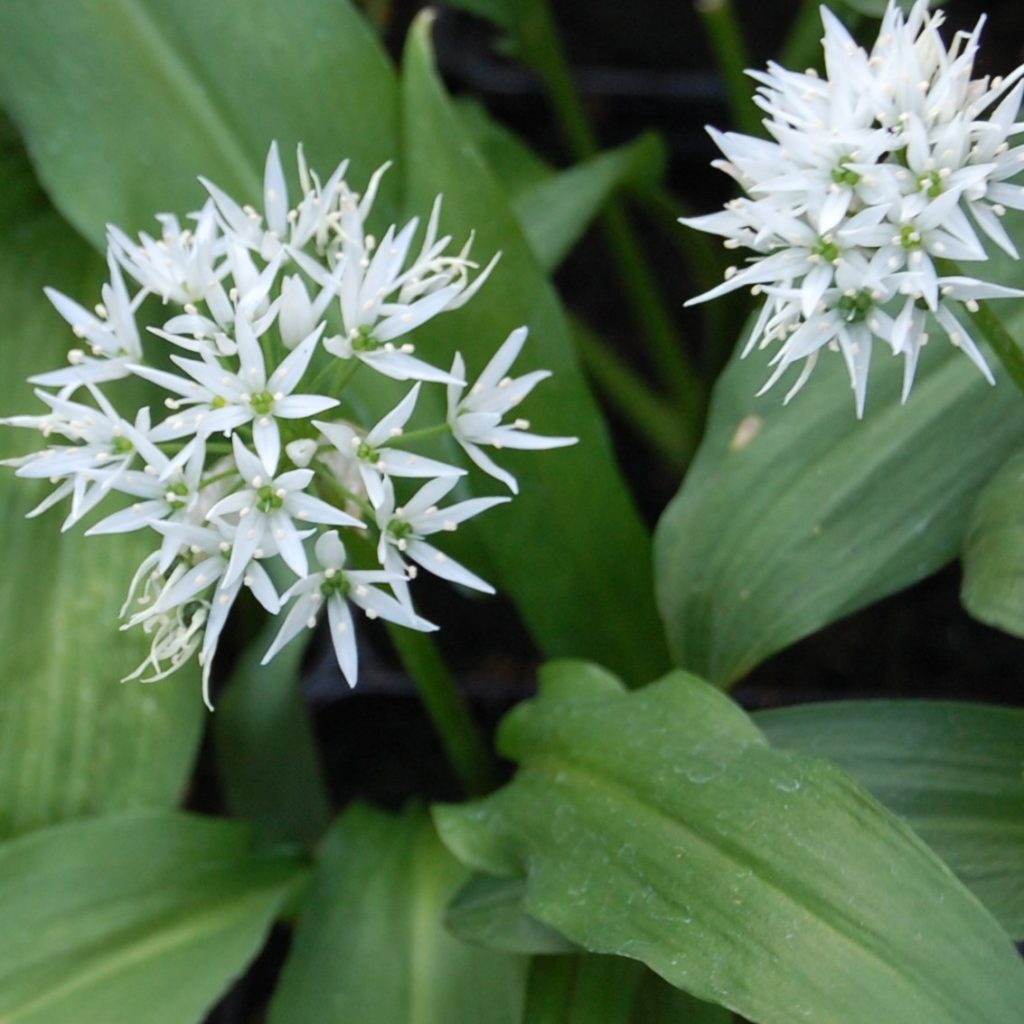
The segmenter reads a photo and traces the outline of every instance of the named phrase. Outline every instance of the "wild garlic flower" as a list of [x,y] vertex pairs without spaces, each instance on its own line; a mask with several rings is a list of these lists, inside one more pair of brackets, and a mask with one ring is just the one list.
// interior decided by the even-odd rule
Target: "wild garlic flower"
[[1009,181],[1024,169],[1024,146],[1010,143],[1024,128],[1017,119],[1024,93],[1024,66],[1004,78],[971,78],[984,18],[971,33],[957,33],[948,49],[938,32],[944,17],[921,0],[907,13],[891,0],[870,52],[857,45],[837,18],[823,7],[825,74],[791,72],[774,64],[749,74],[759,83],[756,95],[770,140],[708,130],[725,158],[714,163],[736,180],[746,195],[731,201],[722,212],[681,221],[689,226],[723,236],[727,247],[754,251],[744,266],[730,268],[723,283],[688,302],[693,305],[745,287],[765,300],[743,353],[776,345],[766,391],[795,364],[803,364],[785,398],[786,402],[805,384],[823,348],[840,352],[846,361],[858,415],[863,415],[871,353],[876,340],[904,359],[904,401],[910,392],[920,352],[931,332],[941,331],[992,381],[992,374],[966,326],[978,300],[1024,294],[957,271],[957,262],[980,264],[990,258],[985,243],[993,243],[1015,258],[1018,253],[1001,222],[1007,208],[1024,209],[1024,188]]
[[518,486],[514,477],[495,463],[480,447],[531,449],[547,449],[575,444],[578,438],[541,436],[529,433],[530,423],[520,417],[509,423],[502,423],[505,416],[522,402],[538,383],[550,376],[549,371],[537,370],[514,379],[506,375],[526,342],[527,329],[522,327],[513,331],[494,355],[466,395],[464,382],[460,380],[465,370],[461,355],[456,353],[452,369],[453,381],[447,387],[448,409],[447,422],[454,438],[474,463],[486,473],[506,484],[513,494],[518,493]]
[[439,577],[487,594],[495,593],[492,586],[425,540],[427,536],[443,531],[454,532],[460,523],[488,509],[511,500],[507,497],[474,498],[441,508],[436,504],[453,490],[457,483],[455,478],[439,477],[422,486],[403,506],[396,506],[394,489],[390,481],[385,481],[383,498],[376,510],[376,521],[379,531],[377,555],[380,564],[395,575],[394,590],[404,605],[411,607],[408,588],[405,581],[416,576],[407,562],[410,561]]
[[[481,271],[470,257],[470,241],[455,252],[440,230],[440,196],[421,233],[418,219],[385,228],[379,240],[366,228],[386,165],[375,173],[361,196],[348,185],[344,161],[324,182],[308,168],[300,147],[295,204],[275,144],[266,159],[262,210],[238,202],[209,181],[207,203],[186,219],[159,214],[160,233],[132,239],[114,226],[108,232],[109,279],[94,312],[51,288],[46,293],[77,339],[65,367],[30,378],[47,411],[1,421],[43,435],[43,449],[5,462],[21,477],[50,481],[56,487],[29,515],[36,515],[69,497],[65,530],[87,517],[110,495],[122,498],[87,529],[87,535],[151,531],[155,545],[134,574],[122,612],[123,628],[140,628],[150,639],[150,653],[128,679],[162,679],[198,653],[208,706],[214,656],[233,604],[244,588],[273,616],[288,608],[266,661],[326,611],[338,664],[351,685],[356,683],[358,662],[352,608],[410,629],[435,630],[412,606],[409,583],[418,565],[472,589],[493,592],[491,587],[424,539],[510,499],[467,496],[439,511],[436,502],[465,485],[466,469],[447,460],[460,449],[515,491],[513,476],[480,455],[475,446],[552,447],[574,439],[530,436],[522,421],[502,425],[502,417],[548,374],[537,370],[513,381],[505,376],[523,346],[525,327],[504,343],[465,400],[464,360],[457,354],[451,371],[438,366],[438,354],[415,350],[415,329],[470,300],[496,265],[496,256]],[[120,411],[119,381],[132,376],[149,389],[150,405]],[[419,396],[431,383],[449,388],[449,415],[434,423]],[[373,372],[385,379],[360,392],[360,380]],[[140,325],[140,315],[153,307],[160,319]],[[396,381],[414,381],[403,396]]]

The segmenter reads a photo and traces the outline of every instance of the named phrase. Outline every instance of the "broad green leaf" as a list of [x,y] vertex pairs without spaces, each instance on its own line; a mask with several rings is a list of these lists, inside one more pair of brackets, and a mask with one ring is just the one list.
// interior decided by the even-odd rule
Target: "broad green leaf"
[[107,221],[131,230],[153,230],[153,214],[167,210],[181,214],[199,207],[204,195],[195,180],[200,173],[248,202],[260,199],[262,166],[270,141],[276,137],[286,155],[301,141],[311,165],[328,173],[344,156],[352,159],[352,181],[363,181],[378,165],[396,155],[397,95],[393,71],[377,38],[349,3],[338,0],[219,0],[215,5],[199,0],[112,0],[49,4],[12,0],[0,5],[0,96],[25,136],[41,180],[65,216],[97,246],[102,246]]
[[144,1021],[148,1024],[195,1024],[261,947],[267,928],[303,872],[292,860],[252,855],[246,828],[235,824],[159,811],[58,825],[0,844],[0,933],[4,936],[0,972],[0,1022],[8,1024],[110,1024],[115,1021]]
[[1024,408],[1015,389],[1004,379],[993,389],[952,345],[936,343],[933,362],[921,372],[906,406],[899,403],[901,363],[880,353],[873,366],[865,419],[857,420],[842,359],[824,358],[806,387],[786,407],[778,390],[754,398],[769,373],[764,352],[732,361],[715,389],[708,431],[691,471],[661,519],[656,536],[656,574],[660,607],[677,664],[724,685],[733,682],[773,653],[837,619],[927,575],[956,556],[977,491],[1024,439]]
[[[81,526],[63,535],[59,529],[66,508],[29,521],[23,516],[52,488],[15,477],[12,469],[0,470],[0,544],[5,553],[5,581],[0,597],[0,838],[63,819],[142,806],[168,806],[178,802],[189,774],[205,715],[195,674],[187,671],[158,685],[118,684],[144,657],[150,644],[140,631],[119,632],[117,615],[134,571],[153,545],[138,535],[84,538]],[[3,384],[0,388],[0,415],[42,411],[25,378],[64,363],[70,332],[41,292],[47,283],[93,302],[104,266],[54,212],[36,186],[13,140],[4,135],[0,163],[0,299],[5,313]],[[5,427],[0,432],[0,454],[13,457],[38,447],[38,435]]]
[[626,146],[599,155],[552,176],[518,193],[513,201],[513,208],[527,241],[541,267],[550,272],[558,266],[617,188],[627,183],[657,179],[663,173],[664,151],[659,137],[646,134]]
[[268,666],[259,664],[281,625],[273,619],[243,654],[234,669],[227,690],[219,700],[213,723],[218,769],[230,812],[252,823],[260,839],[268,845],[291,842],[311,847],[329,824],[331,807],[320,765],[311,723],[300,689],[300,666],[308,644],[296,640],[284,648]]
[[465,129],[471,137],[473,145],[500,180],[505,189],[514,199],[524,191],[547,180],[554,172],[550,164],[541,157],[519,136],[492,116],[481,102],[470,98],[459,98],[455,103]]
[[435,811],[442,838],[467,866],[490,874],[527,879],[525,910],[591,951],[637,958],[679,988],[765,1024],[805,1019],[854,1024],[877,1020],[925,1024],[1017,1022],[1024,995],[1024,967],[1006,933],[915,834],[834,764],[770,747],[749,718],[720,691],[680,671],[636,692],[581,687],[564,664],[555,678],[543,679],[539,698],[512,711],[499,733],[500,748],[522,766],[513,782],[485,800]]
[[427,33],[428,21],[422,18],[413,29],[406,51],[403,79],[404,161],[407,171],[407,205],[422,210],[437,192],[445,193],[445,229],[462,238],[475,228],[478,252],[504,254],[484,293],[454,317],[424,331],[423,337],[433,352],[463,351],[471,377],[480,372],[492,352],[513,326],[528,324],[531,335],[516,370],[520,372],[542,367],[554,372],[522,406],[538,434],[579,436],[579,445],[548,452],[499,452],[502,462],[519,478],[522,493],[512,505],[490,511],[478,532],[498,571],[504,590],[513,598],[539,645],[547,652],[585,654],[616,668],[633,681],[649,678],[666,661],[659,626],[652,606],[648,540],[615,465],[605,427],[576,364],[565,314],[523,236],[503,189],[477,152],[435,74]]
[[1019,637],[1024,636],[1024,508],[1024,451],[1009,459],[983,490],[971,514],[962,554],[964,574],[961,596],[963,604],[975,618]]
[[753,718],[771,742],[779,747],[824,757],[836,762],[914,829],[986,906],[1016,940],[1024,938],[1024,710],[962,703],[919,701],[853,701],[806,705],[758,713]]
[[446,933],[442,921],[444,907],[467,873],[441,845],[425,812],[412,808],[397,817],[356,804],[337,821],[321,848],[319,866],[299,919],[294,945],[270,1011],[270,1024],[448,1024],[465,1021],[477,1024],[519,1024],[526,960],[464,943]]
[[532,955],[547,955],[576,952],[578,947],[556,931],[527,914],[523,906],[526,890],[525,880],[515,878],[495,878],[476,874],[461,888],[445,911],[444,922],[448,930],[459,939],[505,952]]

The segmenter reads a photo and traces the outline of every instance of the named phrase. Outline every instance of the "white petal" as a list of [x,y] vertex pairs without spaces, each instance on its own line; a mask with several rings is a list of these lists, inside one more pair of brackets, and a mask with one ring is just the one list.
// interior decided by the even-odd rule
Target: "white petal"
[[420,391],[421,383],[416,383],[406,396],[375,425],[366,435],[366,442],[374,448],[378,447],[392,439],[394,430],[401,430],[412,416]]
[[457,438],[462,448],[474,463],[482,470],[489,475],[505,484],[513,494],[518,494],[518,485],[514,476],[499,466],[478,446],[467,441]]
[[279,427],[275,419],[271,416],[257,416],[253,419],[253,439],[256,452],[271,477],[275,475],[279,461],[281,448]]
[[321,323],[294,348],[271,375],[267,388],[272,393],[282,393],[288,396],[292,393],[305,373],[327,323]]
[[397,350],[389,351],[382,349],[358,354],[358,358],[381,374],[400,381],[415,380],[448,384],[461,382],[451,375],[415,357]]
[[268,228],[282,239],[286,237],[288,228],[287,216],[288,210],[288,200],[287,187],[276,141],[271,142],[266,161],[264,176],[264,206]]
[[315,553],[318,564],[325,569],[341,569],[345,563],[346,557],[346,551],[337,531],[331,530],[321,534],[315,545]]
[[331,639],[339,667],[351,688],[356,686],[358,674],[358,653],[351,613],[344,599],[337,595],[333,595],[328,601],[328,615]]
[[445,554],[426,542],[417,540],[409,540],[405,553],[422,567],[433,574],[445,579],[491,595],[495,592],[493,587],[485,581]]
[[308,575],[308,560],[300,537],[291,518],[286,511],[280,510],[268,515],[268,525],[275,544],[286,565],[300,578]]

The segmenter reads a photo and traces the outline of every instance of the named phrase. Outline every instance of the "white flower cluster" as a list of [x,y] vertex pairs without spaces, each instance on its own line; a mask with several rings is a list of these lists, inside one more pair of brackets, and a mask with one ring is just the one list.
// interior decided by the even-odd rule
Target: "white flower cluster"
[[804,363],[787,400],[806,382],[823,347],[841,351],[847,365],[859,413],[863,412],[871,348],[876,338],[904,359],[904,401],[910,391],[921,347],[933,322],[992,380],[989,368],[963,322],[978,300],[1024,294],[959,273],[949,261],[985,261],[987,240],[1016,258],[1017,250],[1000,221],[1008,208],[1024,209],[1024,188],[1009,182],[1024,168],[1024,147],[1009,143],[1024,127],[1017,119],[1022,100],[1024,66],[1005,78],[971,79],[983,19],[971,33],[958,33],[947,50],[938,32],[943,17],[921,0],[906,14],[891,0],[870,53],[856,44],[836,17],[823,7],[825,75],[792,72],[772,63],[766,72],[748,72],[760,83],[756,95],[771,140],[709,130],[726,159],[714,164],[733,177],[746,193],[717,214],[683,220],[687,225],[726,237],[725,246],[756,252],[743,268],[730,268],[724,283],[690,301],[701,302],[744,287],[766,297],[746,349],[778,344],[767,389],[794,363]]
[[[57,486],[29,516],[70,497],[66,530],[111,494],[128,495],[132,501],[91,525],[89,535],[152,529],[160,541],[135,574],[122,613],[124,627],[141,626],[151,638],[150,655],[129,678],[162,679],[199,651],[207,705],[213,657],[231,607],[244,586],[273,615],[291,603],[265,661],[316,620],[325,604],[337,660],[350,685],[356,684],[358,660],[350,607],[415,630],[434,630],[413,608],[408,587],[418,568],[476,590],[493,593],[491,586],[434,546],[432,537],[510,498],[468,498],[444,505],[467,471],[415,451],[427,437],[447,435],[483,470],[516,492],[516,481],[484,449],[558,447],[576,439],[533,435],[526,420],[505,418],[548,373],[508,374],[526,339],[525,327],[512,332],[470,388],[460,354],[448,371],[422,358],[408,338],[425,321],[465,304],[485,281],[498,257],[473,278],[468,242],[457,254],[449,253],[450,237],[439,237],[440,196],[415,249],[418,221],[390,227],[378,241],[364,228],[386,165],[375,173],[361,196],[347,186],[345,162],[323,183],[298,154],[300,201],[292,207],[276,144],[266,160],[262,214],[203,180],[210,197],[185,228],[172,215],[162,215],[160,238],[109,230],[109,280],[93,313],[54,289],[46,293],[80,342],[65,368],[30,378],[48,411],[3,422],[40,431],[49,444],[42,450],[7,462],[23,477],[48,479]],[[413,384],[403,399],[374,426],[352,422],[362,405],[350,388],[360,370]],[[143,407],[126,419],[110,400],[121,378],[141,378],[164,393],[165,419]],[[436,422],[408,431],[425,383],[447,386],[447,406]],[[144,347],[136,318],[147,295],[162,299],[165,313]],[[365,550],[373,568],[352,568],[340,531]],[[281,595],[272,579],[283,579],[285,566],[296,581]]]

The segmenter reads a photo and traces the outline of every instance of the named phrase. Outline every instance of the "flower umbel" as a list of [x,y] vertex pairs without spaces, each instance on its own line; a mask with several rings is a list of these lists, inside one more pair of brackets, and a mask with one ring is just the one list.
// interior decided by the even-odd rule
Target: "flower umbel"
[[[57,486],[30,515],[71,498],[66,530],[115,493],[129,499],[92,524],[89,534],[150,530],[155,546],[137,570],[121,613],[125,628],[140,627],[151,640],[149,655],[129,679],[162,679],[198,653],[207,705],[217,644],[237,596],[247,588],[272,616],[289,606],[267,660],[326,611],[338,664],[351,685],[356,683],[358,659],[352,609],[416,630],[436,629],[413,609],[409,584],[419,563],[442,577],[491,593],[489,585],[424,540],[510,498],[467,496],[439,511],[433,503],[465,484],[466,470],[419,449],[447,435],[484,469],[516,491],[516,480],[476,446],[551,447],[575,440],[528,435],[523,421],[503,425],[500,419],[548,374],[538,370],[512,381],[504,376],[521,349],[527,330],[514,331],[465,399],[464,359],[458,353],[450,372],[411,340],[419,326],[470,301],[495,266],[497,255],[479,273],[468,242],[456,253],[440,230],[440,196],[421,233],[418,219],[386,228],[378,240],[367,228],[384,165],[359,195],[347,183],[344,162],[323,183],[298,153],[299,198],[293,207],[276,144],[267,154],[262,211],[239,203],[205,179],[209,200],[185,222],[160,214],[160,235],[133,240],[116,228],[109,228],[109,278],[94,313],[51,288],[46,293],[77,339],[66,367],[31,378],[47,411],[1,421],[41,432],[45,448],[9,461],[19,476],[48,479]],[[112,387],[132,375],[165,392],[163,418],[148,406],[119,412]],[[380,373],[394,398],[365,423],[366,397],[357,393],[359,374]],[[444,384],[449,390],[449,415],[440,422],[422,422],[422,389]],[[160,322],[139,325],[139,311],[150,294],[164,302]],[[399,381],[415,382],[403,395]]]
[[985,244],[994,244],[1015,258],[1018,253],[1000,221],[1008,208],[1024,209],[1024,188],[1009,181],[1024,169],[1024,146],[1011,146],[1010,139],[1024,130],[1017,118],[1024,93],[1024,66],[1004,78],[971,79],[983,18],[971,33],[957,33],[948,49],[938,32],[944,17],[921,0],[907,13],[891,0],[870,53],[856,44],[834,14],[822,7],[826,74],[794,73],[772,63],[765,72],[751,71],[770,140],[710,130],[725,159],[714,164],[736,180],[745,193],[716,214],[682,220],[683,224],[724,236],[726,248],[747,248],[755,253],[742,268],[731,268],[724,283],[688,302],[699,303],[744,287],[765,298],[744,352],[776,345],[767,390],[797,362],[803,366],[785,398],[786,402],[805,384],[823,348],[841,352],[847,365],[859,415],[863,414],[872,348],[878,340],[904,359],[904,401],[910,392],[920,352],[935,324],[992,381],[991,371],[965,325],[978,300],[1024,295],[1021,291],[957,273],[951,260],[979,264],[990,258]]

